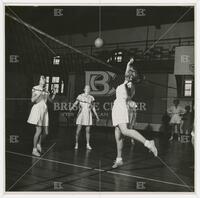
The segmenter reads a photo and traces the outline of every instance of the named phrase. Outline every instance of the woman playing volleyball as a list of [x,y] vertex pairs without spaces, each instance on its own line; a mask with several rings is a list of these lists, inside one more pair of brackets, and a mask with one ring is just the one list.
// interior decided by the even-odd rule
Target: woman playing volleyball
[[42,134],[42,130],[44,129],[46,135],[48,135],[49,118],[48,113],[48,109],[46,104],[47,100],[53,101],[52,100],[56,97],[54,96],[56,95],[53,90],[53,94],[50,98],[50,94],[46,89],[46,81],[44,76],[40,76],[39,85],[33,87],[32,90],[32,96],[31,100],[34,104],[32,108],[28,119],[27,122],[31,124],[35,125],[36,129],[33,142],[33,149],[32,154],[39,157],[42,150],[41,146]]
[[117,157],[115,162],[113,166],[111,167],[116,168],[119,166],[123,165],[122,154],[123,145],[123,141],[122,137],[123,135],[134,139],[140,142],[151,151],[153,152],[154,156],[157,156],[157,150],[155,146],[154,141],[150,141],[146,139],[137,131],[133,129],[128,129],[127,124],[128,126],[129,120],[129,115],[127,105],[127,101],[129,97],[129,92],[131,89],[133,85],[132,81],[135,79],[136,75],[136,71],[133,66],[134,59],[130,59],[130,61],[128,62],[125,74],[125,79],[124,83],[118,86],[116,90],[116,97],[112,111],[112,120],[113,124],[115,127],[115,135],[117,146]]
[[85,126],[86,130],[86,142],[87,140],[86,148],[90,150],[92,150],[92,148],[90,145],[90,129],[93,124],[92,113],[93,112],[97,119],[98,121],[99,119],[99,118],[96,111],[94,103],[95,98],[91,95],[90,94],[90,86],[85,84],[84,93],[80,94],[73,105],[70,109],[70,112],[75,106],[79,105],[79,110],[78,115],[76,120],[77,130],[76,129],[75,149],[78,149],[78,143],[80,132],[82,128],[82,126]]

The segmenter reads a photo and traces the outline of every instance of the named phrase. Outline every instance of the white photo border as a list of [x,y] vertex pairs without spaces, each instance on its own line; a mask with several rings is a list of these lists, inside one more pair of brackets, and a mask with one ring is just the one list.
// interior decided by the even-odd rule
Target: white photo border
[[[113,198],[126,197],[130,197],[137,196],[137,198],[161,198],[159,197],[169,198],[167,197],[177,198],[177,196],[182,196],[182,198],[195,198],[200,197],[200,178],[198,177],[200,172],[199,168],[200,160],[200,147],[198,143],[200,140],[200,136],[199,132],[200,126],[200,92],[198,88],[200,85],[200,31],[200,1],[196,0],[56,0],[58,1],[52,0],[2,0],[0,3],[1,28],[0,35],[0,43],[3,44],[0,50],[1,51],[0,56],[1,63],[0,70],[0,77],[1,81],[0,86],[0,123],[1,131],[0,136],[2,141],[0,145],[1,158],[0,169],[1,170],[0,175],[2,175],[0,182],[0,186],[1,196],[5,198],[19,197],[20,198],[40,196],[47,198],[58,196],[72,196],[75,198],[82,197],[86,198],[95,197],[109,197]],[[103,5],[138,6],[195,6],[195,19],[194,17],[195,31],[194,37],[195,43],[195,179],[195,193],[173,193],[167,192],[163,193],[151,192],[148,193],[144,192],[129,192],[125,193],[117,192],[108,193],[100,192],[93,193],[83,192],[35,192],[31,193],[27,192],[22,193],[14,192],[5,192],[5,173],[6,175],[5,166],[5,100],[5,6],[12,5],[17,5],[21,6],[24,5],[53,6],[60,5],[58,6],[77,5],[90,6],[99,5],[99,4]]]

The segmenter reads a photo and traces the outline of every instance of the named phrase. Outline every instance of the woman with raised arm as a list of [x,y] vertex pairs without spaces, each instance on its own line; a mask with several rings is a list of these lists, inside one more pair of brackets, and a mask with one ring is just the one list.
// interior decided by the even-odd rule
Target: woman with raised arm
[[45,133],[44,134],[48,135],[49,118],[47,104],[46,106],[47,100],[48,100],[52,102],[54,99],[56,94],[54,90],[52,96],[50,96],[50,94],[46,89],[46,81],[44,76],[42,75],[40,76],[39,85],[33,87],[32,90],[32,95],[31,102],[35,104],[33,105],[28,119],[27,122],[36,126],[36,130],[33,141],[33,148],[32,155],[40,157],[42,150],[41,143],[42,139],[42,135],[43,129]]
[[99,120],[99,118],[96,111],[94,103],[95,98],[91,95],[90,94],[90,87],[89,85],[85,85],[84,91],[85,92],[79,95],[78,96],[75,102],[70,109],[70,112],[75,106],[79,105],[79,110],[76,122],[77,127],[76,132],[75,145],[75,149],[78,149],[78,143],[80,132],[82,128],[82,126],[85,126],[86,130],[86,143],[87,141],[86,148],[90,150],[93,148],[90,145],[90,129],[93,124],[92,115],[92,111],[98,120]]
[[131,90],[133,90],[133,82],[135,79],[136,75],[136,71],[133,66],[134,59],[130,59],[130,61],[128,62],[125,74],[125,79],[124,83],[118,86],[116,90],[116,99],[115,99],[112,111],[112,120],[113,124],[115,127],[115,137],[117,145],[117,157],[114,163],[113,168],[116,168],[123,165],[122,155],[123,143],[123,136],[126,136],[134,139],[140,142],[151,151],[153,152],[154,156],[157,156],[157,150],[155,146],[154,141],[150,141],[146,139],[137,131],[133,129],[128,129],[127,124],[128,126],[129,120],[129,115],[127,105],[127,103]]

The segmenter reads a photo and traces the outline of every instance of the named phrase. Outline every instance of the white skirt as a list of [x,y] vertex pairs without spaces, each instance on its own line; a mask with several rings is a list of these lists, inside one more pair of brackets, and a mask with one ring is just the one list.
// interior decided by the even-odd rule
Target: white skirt
[[27,122],[34,125],[41,126],[48,126],[49,124],[49,118],[47,106],[45,102],[43,101],[38,102],[40,103],[34,104],[32,108],[28,119]]
[[129,123],[129,117],[127,105],[126,100],[115,100],[112,110],[112,120],[113,126],[116,126],[120,124],[125,124]]
[[78,114],[76,122],[77,125],[90,126],[93,124],[92,115],[92,113],[90,109],[82,109]]
[[179,114],[175,114],[173,115],[172,116],[170,122],[170,124],[180,124],[181,122],[181,116],[180,118]]

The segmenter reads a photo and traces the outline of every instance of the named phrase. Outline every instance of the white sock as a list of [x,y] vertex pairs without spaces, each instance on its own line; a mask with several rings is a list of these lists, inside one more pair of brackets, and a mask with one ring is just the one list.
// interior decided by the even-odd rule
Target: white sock
[[144,144],[145,147],[150,148],[151,145],[149,140],[146,140]]
[[122,161],[122,158],[121,157],[117,157],[116,160],[116,162],[118,162]]

